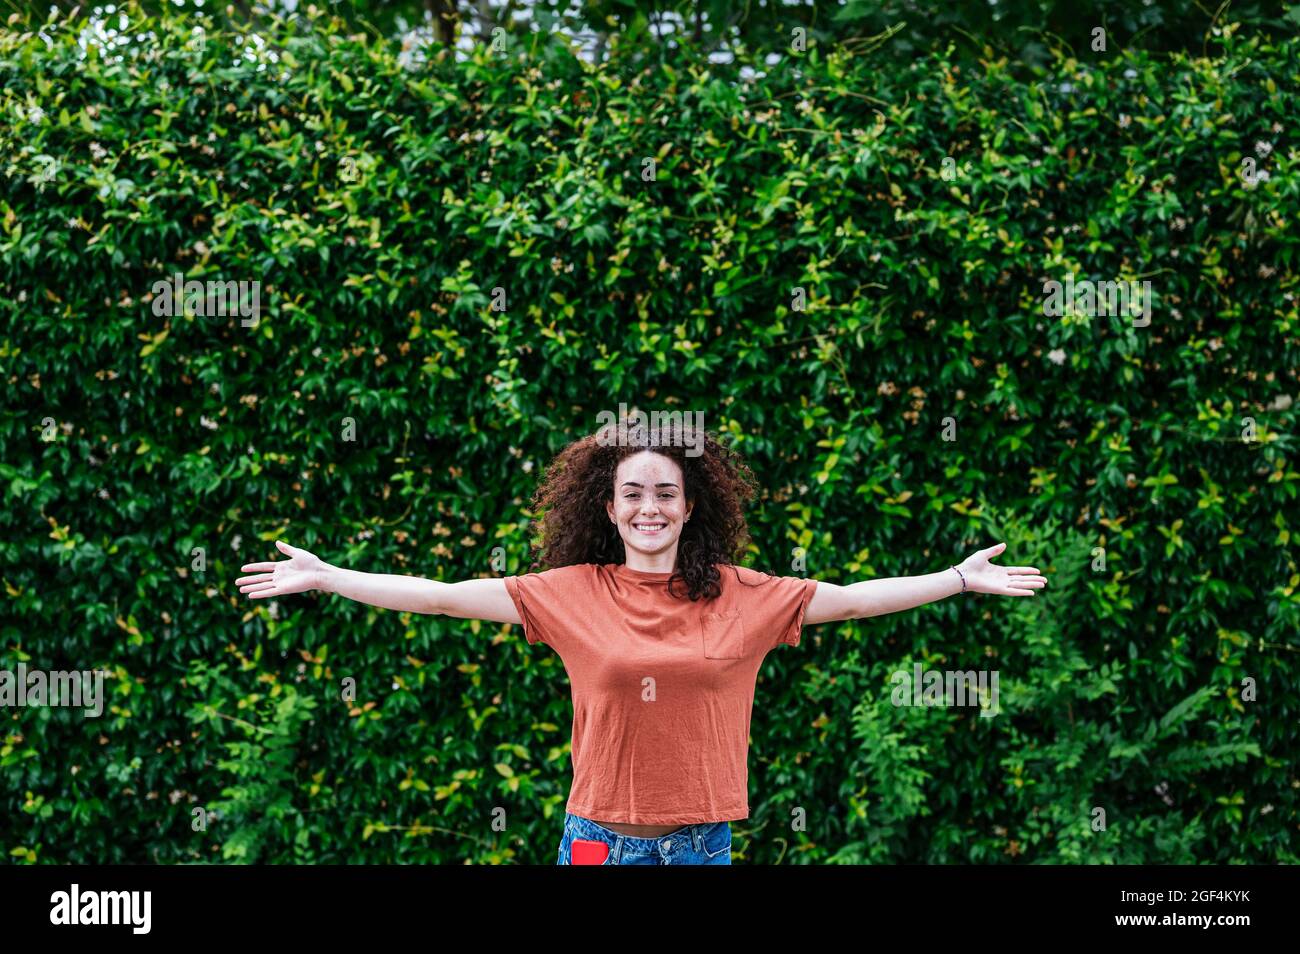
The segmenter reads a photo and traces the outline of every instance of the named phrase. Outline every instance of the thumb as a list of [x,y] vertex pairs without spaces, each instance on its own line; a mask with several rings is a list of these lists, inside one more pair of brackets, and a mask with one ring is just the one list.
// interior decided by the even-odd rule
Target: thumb
[[283,553],[290,556],[294,555],[296,549],[278,539],[275,543],[276,547]]
[[983,551],[983,555],[990,558],[999,554],[1005,550],[1006,546],[1006,542],[1001,542]]

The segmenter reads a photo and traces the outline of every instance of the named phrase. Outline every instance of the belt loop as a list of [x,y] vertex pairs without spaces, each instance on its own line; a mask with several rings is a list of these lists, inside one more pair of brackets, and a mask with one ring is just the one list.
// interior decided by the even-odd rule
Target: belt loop
[[624,835],[618,835],[613,851],[613,858],[610,864],[617,865],[621,864],[621,855],[624,844]]
[[702,837],[699,825],[692,825],[690,830],[693,848],[697,853],[703,850]]

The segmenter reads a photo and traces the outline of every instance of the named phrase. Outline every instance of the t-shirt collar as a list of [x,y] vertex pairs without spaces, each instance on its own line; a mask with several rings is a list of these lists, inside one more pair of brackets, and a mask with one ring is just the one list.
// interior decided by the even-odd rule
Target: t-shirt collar
[[637,570],[630,568],[625,564],[612,564],[614,575],[629,581],[650,581],[667,582],[672,576],[672,572],[650,572]]

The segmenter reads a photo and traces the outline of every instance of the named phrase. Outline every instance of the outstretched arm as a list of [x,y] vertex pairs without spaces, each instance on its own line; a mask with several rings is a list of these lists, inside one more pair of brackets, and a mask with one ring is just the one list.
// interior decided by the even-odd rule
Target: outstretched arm
[[520,617],[502,579],[475,579],[452,583],[446,583],[415,576],[367,573],[340,568],[326,563],[308,551],[277,541],[276,547],[290,559],[280,561],[246,564],[241,570],[254,574],[236,579],[241,591],[253,599],[282,596],[314,589],[333,593],[370,605],[401,611],[520,624]]
[[844,586],[819,581],[805,614],[804,625],[811,625],[832,621],[875,616],[896,612],[939,600],[961,592],[963,575],[966,582],[966,591],[1013,596],[1031,596],[1047,582],[1036,567],[1004,567],[993,565],[989,560],[1003,552],[1006,543],[999,544],[977,552],[957,565],[958,573],[951,568],[925,575],[867,580]]

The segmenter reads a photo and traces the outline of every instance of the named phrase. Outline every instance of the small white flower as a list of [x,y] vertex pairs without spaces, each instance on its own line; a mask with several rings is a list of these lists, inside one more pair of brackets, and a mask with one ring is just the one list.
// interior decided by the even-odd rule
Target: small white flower
[[203,427],[214,430],[218,428],[218,424],[216,421],[212,420],[205,416],[201,416],[200,422]]
[[241,534],[236,534],[231,541],[232,550],[237,551],[241,548],[242,538]]
[[1259,170],[1256,174],[1256,180],[1259,182],[1268,181],[1270,178],[1270,173],[1266,170]]
[[1059,349],[1054,349],[1048,353],[1048,359],[1055,364],[1060,365],[1064,363],[1066,356],[1065,350]]
[[1066,94],[1071,93],[1075,91],[1075,87],[1071,84],[1067,82],[1063,82],[1058,86],[1059,92]]
[[1136,70],[1131,68],[1129,68],[1124,71],[1124,76],[1129,79],[1136,78],[1138,74]]
[[1273,147],[1270,142],[1263,141],[1259,141],[1255,143],[1254,147],[1256,154],[1262,158],[1268,156],[1271,152]]
[[1118,121],[1118,126],[1121,128],[1127,128],[1131,123],[1131,117],[1126,114],[1120,114]]

